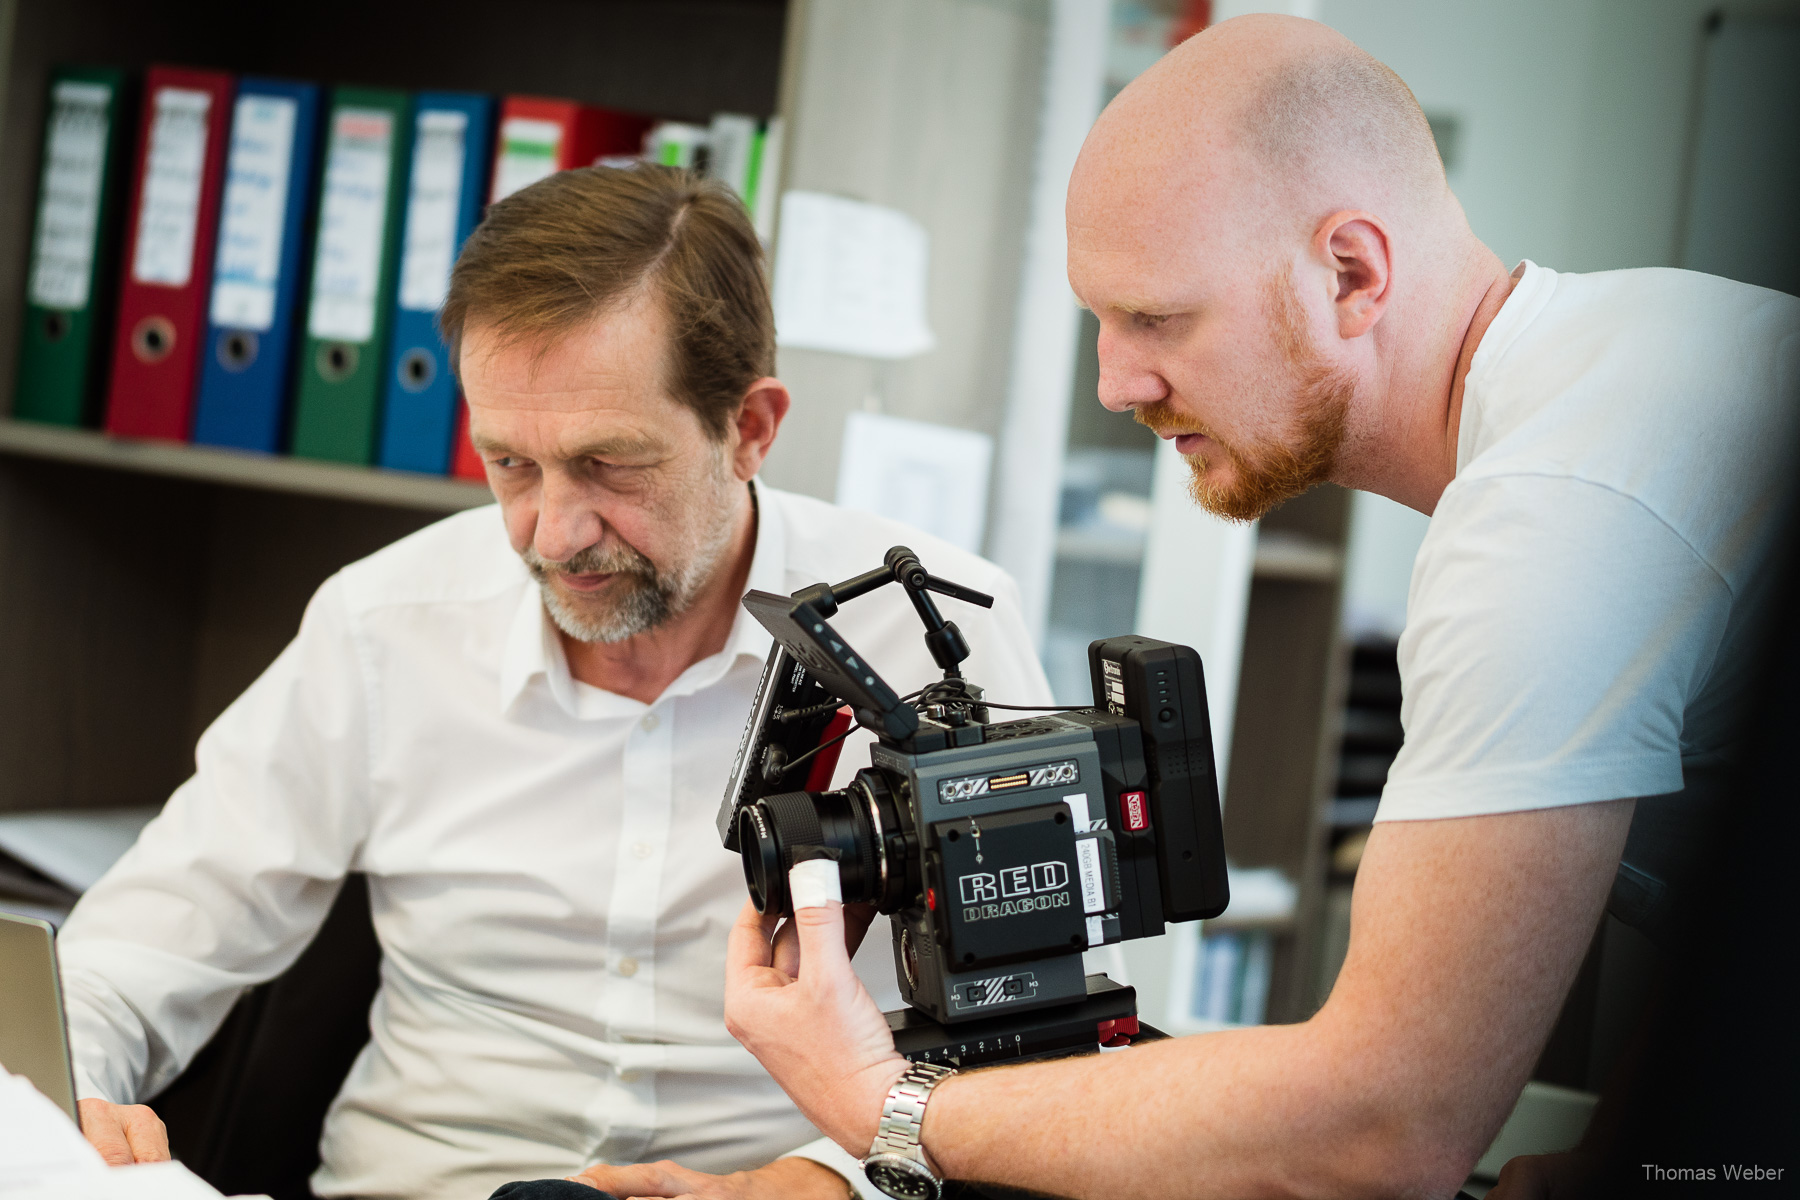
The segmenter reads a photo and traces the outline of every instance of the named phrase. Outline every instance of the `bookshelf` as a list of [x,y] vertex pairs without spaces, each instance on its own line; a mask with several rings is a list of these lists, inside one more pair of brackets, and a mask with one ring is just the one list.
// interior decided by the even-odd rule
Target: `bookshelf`
[[166,476],[236,488],[249,488],[445,514],[492,502],[492,495],[484,485],[450,478],[181,444],[114,437],[96,430],[66,428],[0,418],[0,456],[26,457],[114,470]]
[[844,416],[876,397],[890,413],[996,433],[1001,423],[1025,240],[1021,217],[1030,189],[1053,6],[946,0],[875,6],[860,0],[516,0],[501,8],[464,0],[423,7],[398,0],[328,0],[247,14],[222,0],[153,7],[122,0],[0,1],[0,662],[0,810],[157,804],[190,772],[194,737],[291,639],[308,598],[331,572],[449,513],[488,501],[485,489],[453,480],[113,437],[9,420],[49,73],[59,63],[90,62],[138,70],[156,61],[336,84],[546,95],[699,123],[721,110],[784,118],[788,140],[779,186],[827,191],[901,208],[922,221],[933,240],[929,313],[937,350],[896,364],[783,349],[778,366],[798,400],[764,476],[774,485],[831,497]]

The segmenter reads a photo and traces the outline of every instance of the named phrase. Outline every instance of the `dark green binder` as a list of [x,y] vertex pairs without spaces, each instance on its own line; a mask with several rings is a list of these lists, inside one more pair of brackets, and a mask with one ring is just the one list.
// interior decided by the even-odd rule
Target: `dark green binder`
[[320,183],[316,232],[306,324],[299,361],[291,450],[294,455],[364,465],[374,460],[393,300],[410,139],[409,98],[405,92],[340,87],[333,91],[326,127],[325,165]]
[[104,358],[111,342],[111,302],[115,281],[112,258],[116,243],[116,192],[129,123],[123,104],[124,74],[111,69],[64,67],[55,71],[50,82],[36,217],[28,269],[13,412],[19,418],[70,426],[95,423],[105,383]]

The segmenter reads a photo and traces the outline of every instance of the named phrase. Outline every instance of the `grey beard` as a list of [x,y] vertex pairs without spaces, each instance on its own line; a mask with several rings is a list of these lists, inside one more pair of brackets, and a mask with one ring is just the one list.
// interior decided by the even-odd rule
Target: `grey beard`
[[563,633],[580,642],[609,644],[623,641],[654,628],[666,621],[678,611],[665,584],[656,578],[632,578],[627,585],[624,579],[614,586],[626,585],[631,589],[615,600],[609,611],[589,616],[565,604],[547,577],[540,577],[540,588],[546,609],[554,623]]
[[[583,643],[613,644],[647,632],[687,610],[711,577],[729,545],[733,524],[727,517],[696,547],[685,563],[664,574],[637,549],[625,545],[612,550],[592,545],[561,563],[549,562],[529,547],[521,554],[532,575],[538,580],[545,607],[559,631]],[[553,574],[609,573],[616,575],[605,611],[585,612],[567,602],[552,586]]]

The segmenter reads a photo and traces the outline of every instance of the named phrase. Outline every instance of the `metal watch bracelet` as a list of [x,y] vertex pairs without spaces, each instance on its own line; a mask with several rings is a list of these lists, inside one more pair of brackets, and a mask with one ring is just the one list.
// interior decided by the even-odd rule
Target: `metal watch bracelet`
[[905,1155],[929,1167],[920,1142],[924,1113],[932,1090],[944,1079],[956,1073],[953,1068],[933,1063],[912,1063],[894,1083],[885,1101],[876,1136],[868,1157],[885,1153]]

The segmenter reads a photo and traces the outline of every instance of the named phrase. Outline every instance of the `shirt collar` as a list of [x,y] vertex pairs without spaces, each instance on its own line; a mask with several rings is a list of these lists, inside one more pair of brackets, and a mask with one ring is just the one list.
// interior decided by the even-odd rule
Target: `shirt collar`
[[[502,714],[511,712],[526,689],[541,676],[556,704],[573,717],[633,716],[653,707],[576,683],[570,673],[560,639],[544,606],[540,589],[532,579],[523,590],[504,645],[500,676],[499,699]],[[693,694],[718,683],[743,656],[762,662],[773,644],[771,636],[740,605],[723,651],[691,664],[658,698],[657,705],[674,698]],[[747,586],[751,590],[781,592],[786,579],[786,534],[784,515],[774,497],[755,478],[750,482],[756,515],[756,538]]]

